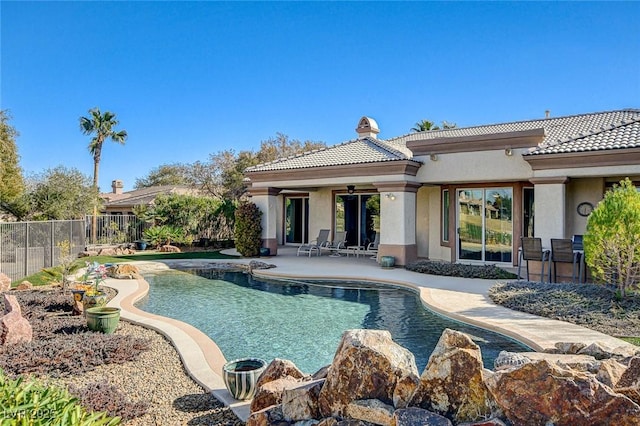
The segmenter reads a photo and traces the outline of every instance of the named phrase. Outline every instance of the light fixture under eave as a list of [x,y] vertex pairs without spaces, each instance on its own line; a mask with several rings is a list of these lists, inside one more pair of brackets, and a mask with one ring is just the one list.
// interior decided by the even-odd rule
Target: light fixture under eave
[[505,147],[505,155],[507,156],[511,156],[513,155],[513,151],[511,147]]
[[433,161],[438,161],[438,157],[437,154],[430,154],[430,160]]
[[384,196],[387,198],[391,200],[392,201],[394,201],[396,197],[395,196],[393,193],[388,193]]
[[355,186],[353,185],[347,185],[347,190],[348,194],[353,194],[355,191]]

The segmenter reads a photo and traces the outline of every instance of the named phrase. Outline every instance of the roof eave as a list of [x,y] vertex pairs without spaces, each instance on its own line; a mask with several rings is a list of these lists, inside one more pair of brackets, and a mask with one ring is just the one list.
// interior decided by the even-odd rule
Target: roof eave
[[250,178],[253,183],[259,182],[312,179],[369,176],[393,175],[402,174],[410,176],[415,176],[422,163],[410,160],[396,160],[394,161],[385,161],[379,162],[317,167],[278,170],[258,171],[247,171],[246,175]]
[[503,149],[506,147],[515,148],[524,148],[537,146],[544,140],[545,134],[545,128],[537,128],[528,130],[478,135],[453,137],[444,137],[411,141],[407,141],[407,147],[412,151],[415,156],[422,155],[467,152],[472,152]]
[[625,148],[623,149],[597,150],[591,151],[562,153],[544,154],[533,154],[522,156],[530,165],[533,170],[542,170],[571,168],[634,165],[640,164],[640,148]]

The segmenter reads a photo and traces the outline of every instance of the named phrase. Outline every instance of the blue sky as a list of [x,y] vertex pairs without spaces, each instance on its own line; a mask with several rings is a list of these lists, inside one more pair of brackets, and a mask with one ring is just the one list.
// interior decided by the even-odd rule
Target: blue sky
[[281,132],[293,138],[337,143],[354,138],[356,124],[363,114],[377,119],[383,139],[404,134],[420,119],[453,121],[461,126],[540,118],[548,108],[553,116],[640,107],[640,3],[634,2],[257,2],[37,2],[4,0],[0,4],[1,65],[0,108],[11,110],[14,125],[21,134],[17,142],[24,172],[38,172],[62,164],[92,174],[92,159],[87,150],[89,139],[79,131],[78,119],[94,106],[116,113],[129,138],[125,147],[108,142],[103,150],[100,174],[100,189],[108,192],[112,179],[123,179],[127,191],[135,181],[160,164],[206,160],[209,154],[225,149],[257,149],[260,142]]

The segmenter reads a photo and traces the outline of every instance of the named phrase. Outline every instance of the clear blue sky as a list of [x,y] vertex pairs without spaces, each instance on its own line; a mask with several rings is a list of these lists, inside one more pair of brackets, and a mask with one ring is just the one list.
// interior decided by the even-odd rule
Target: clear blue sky
[[18,145],[23,169],[29,174],[62,164],[92,175],[92,159],[87,150],[89,138],[80,133],[78,119],[94,106],[114,112],[130,136],[125,147],[108,142],[103,150],[100,174],[100,189],[108,192],[112,179],[123,179],[127,190],[141,177],[160,164],[206,160],[209,154],[225,149],[258,149],[260,141],[282,132],[293,138],[337,143],[354,138],[358,119],[365,114],[377,120],[383,139],[404,134],[420,119],[447,120],[464,126],[543,117],[548,108],[554,116],[640,106],[640,3],[634,2],[490,2],[328,2],[55,2],[1,1],[1,108],[10,110],[19,133]]

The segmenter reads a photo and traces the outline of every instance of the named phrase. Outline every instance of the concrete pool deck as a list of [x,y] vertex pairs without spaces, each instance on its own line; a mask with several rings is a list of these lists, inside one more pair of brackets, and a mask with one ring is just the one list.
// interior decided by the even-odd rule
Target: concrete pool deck
[[[619,339],[572,324],[515,311],[493,304],[488,296],[488,290],[497,280],[470,279],[429,275],[412,272],[401,268],[383,269],[373,260],[367,257],[296,256],[295,247],[280,247],[278,256],[258,259],[277,266],[272,269],[253,270],[254,276],[273,279],[282,278],[364,281],[375,281],[410,288],[417,291],[426,307],[447,317],[506,335],[524,343],[537,351],[553,348],[556,342],[579,342],[588,344],[597,342],[608,349],[633,346]],[[122,308],[121,317],[126,320],[155,330],[166,336],[176,348],[189,375],[244,420],[249,416],[248,403],[235,401],[226,389],[222,377],[222,366],[226,361],[221,351],[211,339],[199,330],[183,322],[147,313],[136,308],[133,304],[148,293],[149,286],[145,280],[123,280],[107,279],[105,284],[116,289],[118,294],[108,305]],[[166,270],[172,268],[204,267],[217,263],[233,263],[248,264],[252,259],[225,259],[221,260],[195,259],[191,260],[145,261],[134,262],[143,273]]]

